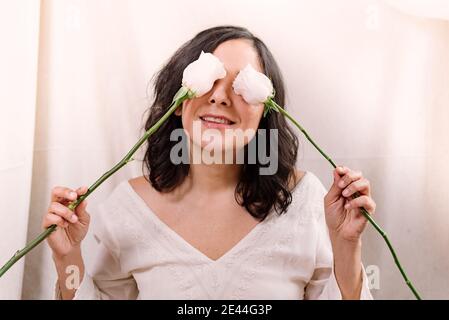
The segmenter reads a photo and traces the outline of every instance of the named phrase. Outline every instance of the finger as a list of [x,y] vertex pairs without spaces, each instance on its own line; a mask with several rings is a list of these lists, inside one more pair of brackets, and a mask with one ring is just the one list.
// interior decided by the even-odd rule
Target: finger
[[[84,223],[89,221],[90,217],[86,210],[87,204],[87,200],[83,200],[75,209],[75,213],[78,217],[80,221],[80,222]],[[80,197],[81,196],[83,195],[88,191],[88,187],[86,186],[80,186],[76,191]]]
[[341,178],[338,184],[338,187],[342,189],[344,188],[352,182],[358,180],[362,178],[362,173],[359,171],[352,170],[348,170],[344,176],[342,177]]
[[81,186],[83,187],[78,187],[80,188],[76,189],[76,191],[78,195],[79,196],[83,195],[87,192],[88,188],[87,186]]
[[60,227],[64,228],[68,227],[69,223],[62,218],[62,217],[52,213],[48,213],[44,218],[44,220],[42,226],[42,227],[46,229],[52,225],[56,225]]
[[365,195],[370,195],[370,183],[366,178],[362,178],[362,179],[354,181],[347,186],[342,192],[343,197],[349,197],[358,191],[360,194]]
[[329,204],[333,203],[339,199],[341,195],[341,188],[338,187],[338,184],[341,179],[341,175],[343,175],[350,170],[346,167],[342,166],[337,166],[333,171],[333,183],[329,191],[325,197],[325,204]]
[[365,196],[361,196],[349,201],[348,202],[345,206],[345,209],[349,210],[358,208],[363,207],[370,214],[374,214],[376,206],[375,202],[374,201],[371,197],[364,195]]
[[71,223],[75,223],[78,222],[78,218],[73,211],[72,211],[65,206],[58,202],[52,202],[49,207],[48,211],[62,217],[63,218],[67,221]]
[[65,200],[70,201],[76,200],[78,195],[77,194],[74,190],[65,187],[57,186],[52,189],[51,194],[51,201],[54,202],[61,202]]
[[75,213],[78,217],[79,222],[85,224],[89,222],[90,220],[90,216],[88,212],[86,210],[87,204],[87,200],[83,200],[75,209]]
[[[86,194],[87,190],[89,190],[87,186],[83,186],[76,189],[77,196],[78,194],[77,199],[78,199],[85,194]],[[77,208],[82,204],[80,203],[75,207]],[[76,209],[75,212],[76,214]]]

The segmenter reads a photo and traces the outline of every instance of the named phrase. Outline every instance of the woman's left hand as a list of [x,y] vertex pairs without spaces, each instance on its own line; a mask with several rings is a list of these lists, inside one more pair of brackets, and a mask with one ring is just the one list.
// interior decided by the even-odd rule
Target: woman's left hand
[[[338,166],[333,172],[334,182],[324,199],[324,204],[326,216],[326,220],[329,230],[331,238],[336,239],[357,243],[361,239],[361,235],[366,227],[367,220],[361,212],[360,207],[364,207],[372,216],[375,212],[376,204],[371,197],[370,188],[370,182],[364,177],[360,171],[355,171],[343,166]],[[358,191],[361,195],[353,200],[352,195]]]

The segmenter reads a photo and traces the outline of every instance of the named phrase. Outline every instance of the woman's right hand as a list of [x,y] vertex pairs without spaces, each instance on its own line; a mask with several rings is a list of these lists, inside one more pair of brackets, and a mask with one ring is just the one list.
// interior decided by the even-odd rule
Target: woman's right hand
[[86,193],[89,188],[85,186],[79,188],[75,191],[65,187],[53,187],[51,194],[51,202],[46,213],[43,218],[42,227],[46,229],[52,225],[57,225],[57,229],[47,237],[47,241],[55,256],[61,258],[66,256],[73,252],[73,249],[79,248],[81,242],[85,237],[89,228],[90,216],[86,209],[87,204],[86,200],[82,201],[75,209],[75,213],[67,207],[70,203],[78,199],[78,197]]

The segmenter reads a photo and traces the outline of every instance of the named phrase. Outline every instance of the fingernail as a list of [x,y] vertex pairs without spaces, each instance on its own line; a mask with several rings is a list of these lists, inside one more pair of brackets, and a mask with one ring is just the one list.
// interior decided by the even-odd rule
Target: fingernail
[[342,194],[345,196],[346,196],[350,193],[349,192],[348,190],[344,190]]
[[70,222],[74,222],[73,223],[78,221],[78,219],[76,215],[74,214],[73,214],[70,219],[72,221]]
[[71,198],[76,198],[77,196],[78,195],[74,192],[71,192],[70,195]]

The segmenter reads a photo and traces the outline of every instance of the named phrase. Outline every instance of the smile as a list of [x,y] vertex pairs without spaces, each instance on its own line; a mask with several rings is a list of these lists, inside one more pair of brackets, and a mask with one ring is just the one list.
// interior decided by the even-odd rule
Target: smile
[[211,115],[202,115],[204,116],[200,116],[200,118],[204,124],[208,127],[228,127],[236,123],[223,116]]

